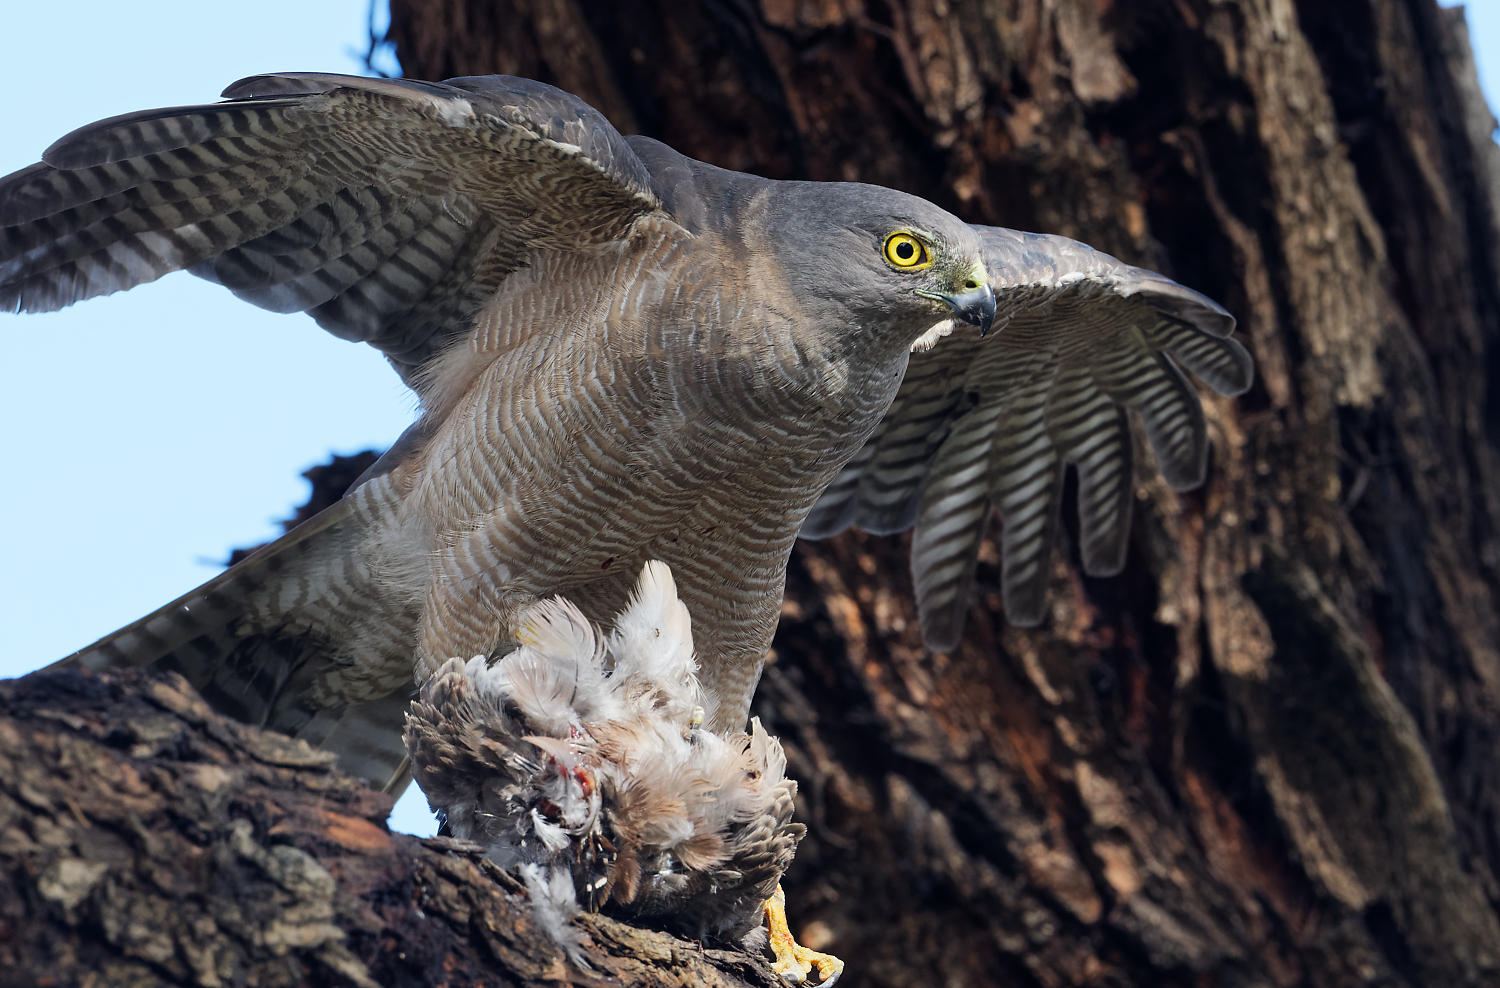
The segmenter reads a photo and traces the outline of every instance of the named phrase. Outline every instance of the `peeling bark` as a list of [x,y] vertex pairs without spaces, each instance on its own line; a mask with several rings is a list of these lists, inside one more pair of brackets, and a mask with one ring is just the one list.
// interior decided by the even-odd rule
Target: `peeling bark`
[[1069,235],[1168,274],[1228,305],[1258,361],[1257,387],[1234,402],[1204,394],[1215,449],[1208,486],[1180,497],[1142,469],[1129,565],[1118,579],[1083,578],[1071,546],[1055,561],[1051,620],[1035,631],[1005,625],[993,543],[980,561],[981,590],[960,648],[937,656],[920,647],[903,541],[856,534],[799,546],[757,711],[787,744],[811,832],[787,881],[793,918],[810,944],[846,956],[853,985],[1500,985],[1500,517],[1500,389],[1500,163],[1458,12],[1403,0],[393,0],[392,37],[405,72],[421,79],[502,71],[554,82],[598,106],[617,124],[714,163],[776,177],[867,181],[913,191],[973,221]]

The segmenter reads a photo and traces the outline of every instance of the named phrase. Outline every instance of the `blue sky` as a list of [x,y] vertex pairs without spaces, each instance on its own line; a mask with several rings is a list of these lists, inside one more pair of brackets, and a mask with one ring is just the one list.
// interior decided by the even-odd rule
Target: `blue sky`
[[1440,6],[1447,7],[1464,6],[1472,44],[1474,48],[1482,85],[1492,108],[1500,107],[1500,0],[1470,0],[1466,3],[1458,3],[1451,0],[1439,0]]
[[[376,352],[320,333],[307,317],[265,313],[196,278],[184,274],[45,316],[0,315],[5,376],[0,413],[11,424],[5,442],[10,475],[0,487],[0,627],[6,629],[0,676],[19,675],[65,655],[185,592],[216,573],[232,548],[269,540],[308,491],[298,474],[330,455],[387,446],[411,420],[415,404]],[[220,89],[242,76],[276,70],[364,71],[357,54],[366,48],[368,0],[260,0],[252,6],[205,5],[199,0],[151,0],[134,4],[86,0],[73,3],[14,3],[5,10],[6,56],[0,63],[0,86],[14,97],[0,106],[0,176],[33,163],[51,142],[78,125],[133,110],[215,100]],[[1471,29],[1492,107],[1500,80],[1500,0],[1479,0],[1468,5]],[[430,833],[431,820],[413,787],[392,825]]]

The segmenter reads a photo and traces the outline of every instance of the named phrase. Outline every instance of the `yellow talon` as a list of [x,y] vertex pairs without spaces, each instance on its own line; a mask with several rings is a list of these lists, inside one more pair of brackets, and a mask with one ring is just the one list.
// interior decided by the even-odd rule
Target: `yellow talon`
[[769,943],[776,956],[773,971],[788,984],[799,985],[814,984],[807,979],[812,969],[816,968],[818,976],[817,988],[831,988],[843,973],[844,963],[839,958],[803,947],[796,942],[789,928],[785,909],[786,897],[779,883],[772,896],[764,905],[769,931]]

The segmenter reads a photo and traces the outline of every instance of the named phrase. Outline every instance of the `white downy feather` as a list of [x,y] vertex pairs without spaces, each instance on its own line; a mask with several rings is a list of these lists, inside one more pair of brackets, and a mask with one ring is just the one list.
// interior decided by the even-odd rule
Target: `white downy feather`
[[691,715],[700,697],[688,607],[677,598],[675,582],[667,565],[656,560],[646,563],[628,607],[617,616],[614,629],[607,640],[607,649],[614,666],[610,677],[612,691],[629,701],[648,699],[660,718],[674,721]]
[[562,947],[571,961],[584,970],[592,970],[580,951],[581,933],[570,923],[578,908],[573,880],[567,865],[553,867],[530,863],[519,866],[519,873],[529,892],[533,915],[538,925]]
[[607,691],[602,668],[603,651],[595,630],[573,603],[555,598],[530,606],[516,634],[522,645],[491,668],[482,686],[490,693],[507,695],[518,707],[535,732],[565,738],[581,719],[592,716]]

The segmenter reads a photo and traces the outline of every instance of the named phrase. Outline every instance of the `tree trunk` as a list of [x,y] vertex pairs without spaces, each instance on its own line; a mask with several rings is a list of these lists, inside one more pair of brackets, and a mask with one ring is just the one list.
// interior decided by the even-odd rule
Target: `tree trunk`
[[809,944],[845,956],[852,985],[1500,985],[1500,459],[1500,394],[1488,386],[1500,363],[1500,167],[1460,15],[1425,0],[417,0],[393,0],[391,36],[406,74],[431,79],[499,71],[541,79],[583,96],[625,130],[651,134],[692,157],[773,177],[865,181],[913,191],[973,221],[1069,235],[1171,276],[1227,304],[1258,361],[1257,386],[1238,401],[1203,395],[1215,448],[1208,485],[1182,497],[1141,469],[1129,566],[1118,579],[1082,578],[1073,548],[1055,560],[1050,620],[1036,631],[1006,626],[993,543],[981,556],[980,591],[961,647],[944,655],[920,647],[903,539],[850,535],[797,547],[776,647],[756,708],[787,744],[811,832],[787,881],[794,921]]

